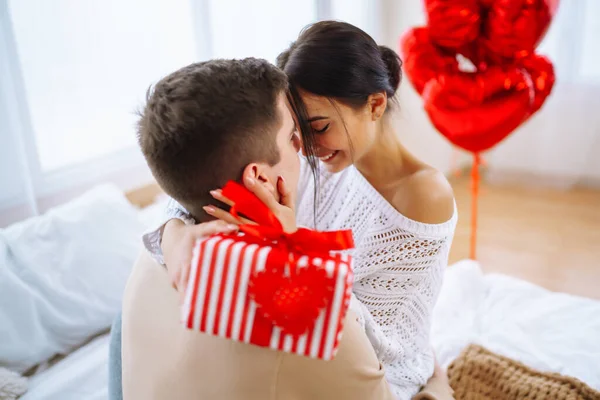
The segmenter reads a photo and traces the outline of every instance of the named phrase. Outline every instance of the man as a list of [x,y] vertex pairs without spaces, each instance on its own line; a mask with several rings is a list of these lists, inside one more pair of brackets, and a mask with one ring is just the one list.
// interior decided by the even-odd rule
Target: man
[[[221,187],[229,180],[250,180],[280,202],[289,219],[292,200],[298,179],[300,142],[286,96],[287,80],[282,72],[264,60],[246,59],[242,60],[218,60],[190,65],[162,79],[150,94],[139,125],[139,142],[154,176],[165,191],[183,205],[201,223],[196,229],[207,235],[235,229],[221,222],[211,220],[202,209],[212,201],[209,190]],[[339,351],[334,361],[325,362],[240,343],[187,330],[179,321],[179,296],[172,286],[165,269],[147,255],[142,255],[135,266],[124,296],[122,333],[123,391],[124,399],[334,399],[392,399],[379,363],[366,335],[352,313],[348,314]],[[282,181],[289,190],[282,191]]]

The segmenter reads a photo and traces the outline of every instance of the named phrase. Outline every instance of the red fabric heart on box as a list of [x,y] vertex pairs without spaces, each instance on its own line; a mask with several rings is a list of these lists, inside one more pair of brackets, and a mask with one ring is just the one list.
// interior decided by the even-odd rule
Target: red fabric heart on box
[[326,271],[313,265],[304,268],[298,269],[290,276],[285,276],[280,269],[268,269],[255,273],[251,278],[249,285],[249,296],[256,302],[258,311],[267,319],[280,328],[285,333],[295,335],[303,334],[313,327],[315,322],[321,311],[326,305],[333,292],[334,284],[333,279],[328,276]]

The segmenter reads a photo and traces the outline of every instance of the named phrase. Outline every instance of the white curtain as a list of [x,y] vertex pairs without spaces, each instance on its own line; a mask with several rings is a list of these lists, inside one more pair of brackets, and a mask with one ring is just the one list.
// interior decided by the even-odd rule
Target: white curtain
[[136,110],[143,104],[146,88],[166,74],[191,62],[212,58],[238,58],[250,56],[265,58],[271,61],[294,40],[303,27],[316,20],[333,18],[348,20],[377,36],[377,1],[369,0],[344,1],[340,0],[168,0],[51,0],[0,0],[0,227],[43,211],[100,182],[112,182],[127,190],[151,182],[152,178],[136,145],[135,128]]
[[196,44],[194,39],[192,9],[188,0],[129,0],[81,1],[75,0],[12,0],[0,2],[0,164],[0,226],[40,212],[79,193],[97,182],[114,182],[126,189],[149,182],[150,175],[136,146],[135,125],[135,111],[143,102],[146,89],[163,75],[196,59]]

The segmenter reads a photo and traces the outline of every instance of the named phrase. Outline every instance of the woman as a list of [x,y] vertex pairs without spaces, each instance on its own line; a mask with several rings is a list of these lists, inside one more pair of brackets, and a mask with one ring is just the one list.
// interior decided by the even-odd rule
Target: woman
[[[296,211],[298,224],[323,230],[352,229],[356,240],[354,304],[394,393],[400,399],[408,399],[414,396],[433,374],[435,362],[429,339],[431,313],[440,289],[457,219],[452,189],[442,174],[414,157],[402,144],[393,123],[394,97],[401,80],[401,64],[397,55],[389,48],[377,45],[370,36],[358,28],[347,23],[324,21],[312,25],[303,31],[291,47],[278,57],[278,64],[288,75],[292,102],[302,134],[304,151],[313,173],[304,165]],[[172,276],[184,276],[174,263],[178,256],[170,243],[176,243],[186,229],[174,230],[166,229],[163,250]],[[211,206],[206,211],[218,218],[229,219],[229,215]],[[184,210],[174,210],[173,217],[185,216]],[[217,191],[214,198],[227,202]]]

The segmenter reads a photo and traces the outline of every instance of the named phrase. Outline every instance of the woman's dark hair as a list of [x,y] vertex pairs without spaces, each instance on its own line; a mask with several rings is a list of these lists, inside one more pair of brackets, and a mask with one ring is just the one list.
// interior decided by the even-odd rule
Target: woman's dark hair
[[289,82],[289,96],[293,109],[297,116],[305,150],[310,165],[315,177],[315,189],[318,183],[317,164],[315,156],[314,133],[308,121],[306,109],[297,89],[302,89],[310,93],[336,100],[350,106],[357,107],[365,105],[369,96],[374,93],[385,92],[389,100],[393,99],[401,81],[401,61],[398,55],[388,47],[378,45],[368,34],[357,27],[347,23],[335,21],[322,21],[305,27],[295,42],[277,58],[277,66],[286,72]]

